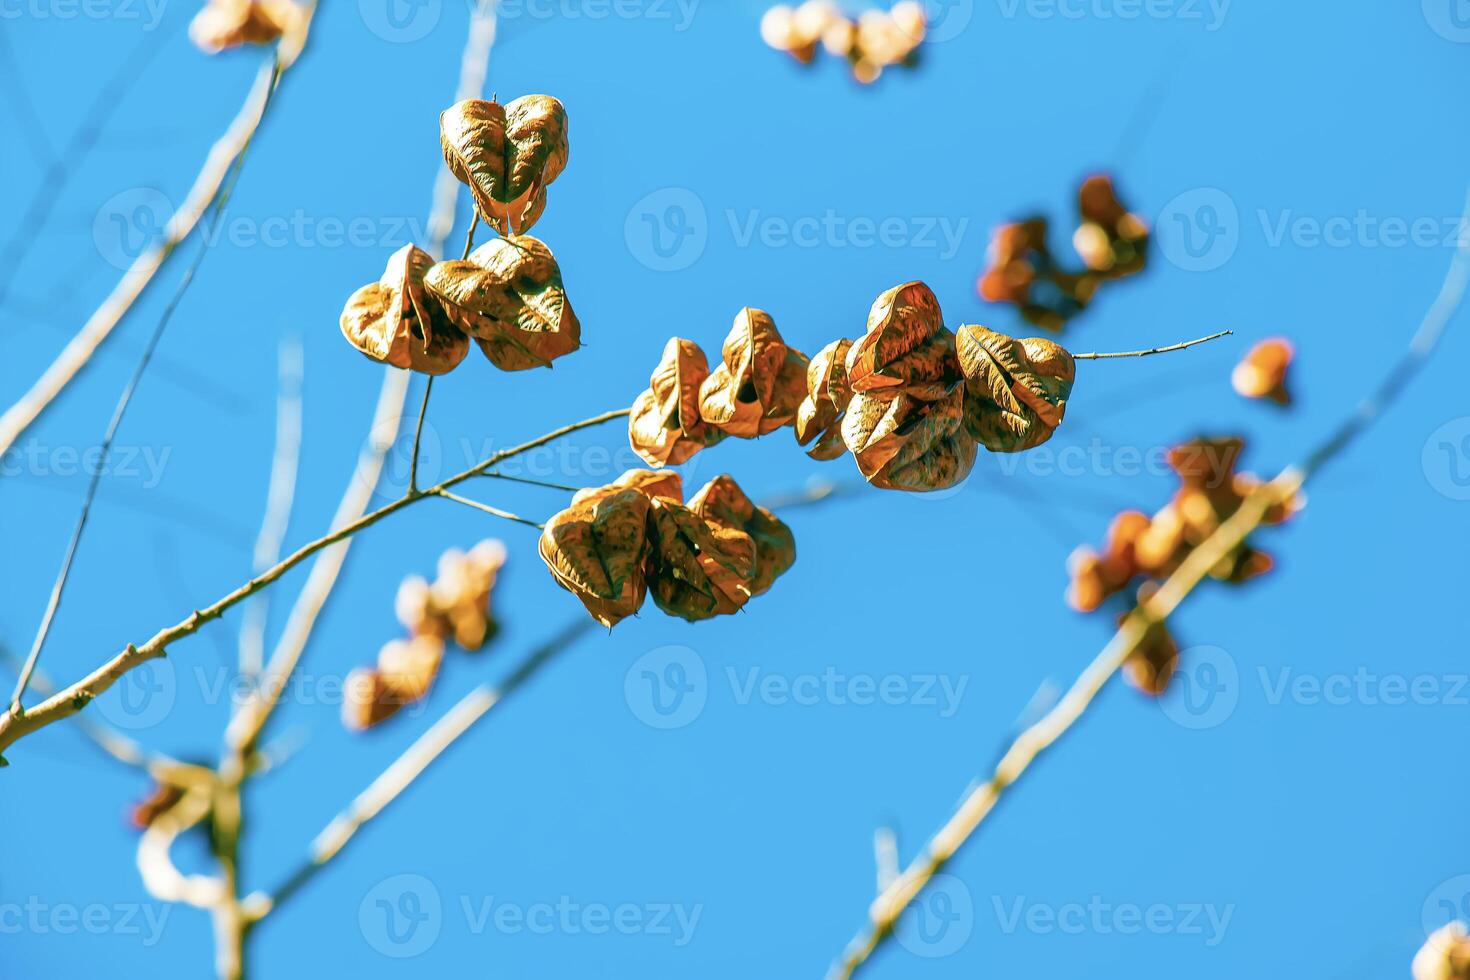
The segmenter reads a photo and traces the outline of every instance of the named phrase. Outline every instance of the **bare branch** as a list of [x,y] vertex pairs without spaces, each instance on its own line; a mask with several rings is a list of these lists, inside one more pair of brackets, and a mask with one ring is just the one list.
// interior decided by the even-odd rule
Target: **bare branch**
[[1181,350],[1234,334],[1232,330],[1224,330],[1214,334],[1188,341],[1168,346],[1135,351],[1099,353],[1095,352],[1079,353],[1071,356],[1076,360],[1131,358],[1148,356]]
[[450,492],[441,490],[436,494],[445,499],[500,518],[530,526],[539,529],[545,528],[543,524],[531,520],[477,501],[460,496]]

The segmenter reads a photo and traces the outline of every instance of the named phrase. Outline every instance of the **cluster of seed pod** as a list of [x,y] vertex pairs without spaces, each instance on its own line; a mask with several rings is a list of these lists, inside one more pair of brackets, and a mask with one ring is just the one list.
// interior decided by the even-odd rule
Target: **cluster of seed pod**
[[851,451],[863,476],[875,487],[928,492],[953,486],[969,476],[980,445],[993,452],[1019,452],[1044,443],[1061,424],[1075,376],[1075,361],[1063,347],[1042,338],[1015,339],[978,325],[961,325],[958,335],[945,327],[938,299],[925,283],[914,281],[885,290],[872,306],[863,338],[834,340],[811,359],[783,342],[770,317],[760,310],[743,309],[725,343],[722,363],[711,373],[697,344],[680,338],[670,340],[646,390],[634,402],[629,425],[631,447],[653,466],[677,465],[728,434],[750,439],[792,423],[798,441],[814,459],[829,460]]
[[189,27],[189,37],[197,47],[210,54],[248,44],[262,45],[274,42],[284,34],[292,33],[299,29],[306,17],[304,8],[292,0],[209,0],[192,20]]
[[876,9],[865,10],[855,19],[844,14],[832,0],[807,0],[796,7],[783,4],[770,8],[761,20],[761,37],[771,47],[785,52],[804,64],[812,63],[819,46],[830,54],[847,60],[855,79],[865,85],[876,81],[885,68],[896,65],[911,65],[917,61],[917,49],[926,36],[927,18],[923,4],[912,0],[901,0],[888,11]]
[[[1170,449],[1167,460],[1181,482],[1171,501],[1151,517],[1139,511],[1125,511],[1113,518],[1101,553],[1085,546],[1070,555],[1068,601],[1075,610],[1092,613],[1113,597],[1141,582],[1137,596],[1140,603],[1240,506],[1243,499],[1261,483],[1253,474],[1235,472],[1245,442],[1237,437],[1218,439],[1196,439]],[[1167,689],[1179,652],[1160,624],[1127,662],[1128,677],[1139,689],[1157,695]],[[1272,557],[1246,542],[1225,557],[1209,574],[1218,580],[1237,585],[1272,570]],[[1268,511],[1262,524],[1282,524],[1300,509],[1303,501],[1298,497]]]
[[1275,337],[1264,340],[1253,346],[1233,370],[1231,379],[1234,390],[1243,397],[1253,399],[1268,399],[1283,407],[1290,405],[1292,400],[1287,383],[1289,369],[1294,357],[1294,346],[1285,338]]
[[472,190],[478,216],[501,234],[458,260],[441,262],[411,243],[393,254],[381,279],[352,293],[341,316],[341,330],[351,344],[374,361],[431,375],[445,374],[464,361],[471,338],[494,366],[510,372],[545,366],[580,347],[580,324],[566,296],[559,267],[548,246],[525,233],[545,210],[547,188],[565,168],[568,156],[567,121],[561,102],[549,96],[531,94],[503,106],[493,100],[465,100],[450,107],[440,116],[441,144],[449,169]]
[[763,594],[795,561],[795,541],[789,529],[768,510],[753,503],[729,475],[716,476],[685,504],[680,475],[669,471],[630,470],[611,485],[579,491],[569,506],[546,523],[538,550],[557,583],[578,597],[595,620],[609,628],[640,609],[649,593],[663,612],[694,622],[738,611],[753,597]]
[[439,671],[449,641],[468,651],[479,651],[499,629],[490,608],[490,596],[507,555],[502,542],[485,539],[468,552],[452,549],[440,557],[434,583],[417,576],[409,577],[400,586],[395,605],[396,614],[408,637],[390,641],[380,650],[375,667],[355,669],[347,678],[343,709],[343,724],[352,730],[363,730],[374,726],[427,695]]
[[1144,220],[1121,204],[1110,176],[1097,173],[1086,178],[1078,190],[1079,224],[1073,236],[1073,245],[1083,264],[1079,269],[1065,268],[1053,255],[1048,244],[1049,222],[1045,217],[1034,217],[999,227],[993,232],[985,268],[976,285],[980,296],[987,301],[1014,305],[1028,322],[1056,332],[1090,305],[1102,283],[1123,279],[1142,271],[1146,267],[1150,231]]
[[1463,921],[1452,921],[1434,932],[1415,956],[1412,965],[1412,980],[1470,980],[1470,930]]

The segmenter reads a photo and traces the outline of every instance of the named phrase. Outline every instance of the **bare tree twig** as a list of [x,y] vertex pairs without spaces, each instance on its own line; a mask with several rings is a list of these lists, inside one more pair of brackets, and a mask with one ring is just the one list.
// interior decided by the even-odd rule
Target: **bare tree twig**
[[418,490],[417,480],[421,440],[434,379],[432,375],[427,378],[424,391],[412,447],[408,488],[410,493]]
[[[850,942],[828,975],[836,980],[851,978],[891,932],[904,910],[973,834],[999,801],[1003,793],[1019,779],[1036,758],[1069,731],[1152,628],[1166,620],[1219,563],[1259,528],[1269,510],[1291,499],[1319,468],[1347,448],[1407,387],[1406,380],[1423,367],[1453,315],[1462,307],[1470,280],[1470,241],[1463,240],[1439,293],[1412,338],[1407,352],[1377,391],[1362,402],[1357,411],[1298,466],[1288,467],[1272,480],[1255,488],[1244,497],[1238,509],[1187,556],[1178,569],[1125,619],[1113,637],[1050,711],[1016,737],[987,780],[972,790],[923,851],[869,907],[869,925]],[[1467,196],[1464,222],[1470,226],[1470,200]]]
[[1142,357],[1181,350],[1234,334],[1232,330],[1225,330],[1200,338],[1167,346],[1141,350],[1122,352],[1091,352],[1072,354],[1074,360],[1110,359]]
[[471,499],[460,496],[448,491],[441,491],[436,494],[447,500],[478,510],[496,517],[530,526],[537,529],[544,529],[544,524],[540,523]]

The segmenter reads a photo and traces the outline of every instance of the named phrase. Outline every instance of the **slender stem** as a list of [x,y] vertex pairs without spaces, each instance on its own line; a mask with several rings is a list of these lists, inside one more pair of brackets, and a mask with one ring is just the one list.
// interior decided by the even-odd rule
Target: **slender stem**
[[500,518],[519,523],[538,529],[543,529],[545,525],[534,521],[494,507],[455,494],[444,490],[440,490],[435,493],[445,499],[483,512]]
[[112,446],[125,414],[149,366],[175,311],[192,282],[209,248],[209,241],[223,216],[227,200],[239,175],[250,140],[247,138],[213,201],[214,209],[208,232],[162,313],[116,405],[101,442],[98,462],[92,469],[80,511],[30,651],[13,692],[9,710],[13,716],[23,713],[23,698],[56,615],[110,455]]
[[415,432],[412,450],[408,488],[410,495],[418,491],[417,479],[421,439],[434,380],[434,376],[430,375],[427,379]]
[[[923,851],[869,907],[869,925],[851,941],[828,975],[835,980],[849,979],[891,933],[900,915],[979,827],[1009,787],[1020,778],[1036,758],[1069,731],[1152,628],[1166,620],[1218,564],[1259,528],[1270,509],[1294,497],[1311,474],[1340,453],[1409,386],[1405,382],[1426,363],[1453,315],[1462,306],[1470,280],[1470,241],[1463,240],[1439,293],[1412,338],[1406,355],[1391,371],[1386,382],[1360,406],[1356,414],[1302,464],[1286,468],[1278,476],[1247,493],[1237,510],[1186,556],[1177,571],[1125,618],[1116,633],[1051,710],[1017,737],[996,766],[989,779],[972,790]],[[1470,200],[1467,196],[1464,222],[1470,226]]]
[[517,446],[502,450],[431,488],[395,500],[299,548],[282,561],[174,625],[161,630],[140,646],[130,645],[80,680],[18,716],[10,714],[0,715],[0,753],[21,738],[81,710],[125,674],[148,661],[164,655],[168,646],[194,633],[316,553],[346,539],[421,500],[477,476],[500,463],[585,428],[628,416],[630,410],[626,408],[606,412],[559,428]]
[[1080,353],[1072,355],[1075,360],[1109,359],[1141,357],[1181,350],[1234,334],[1232,330],[1224,330],[1207,336],[1168,346],[1135,351],[1098,353],[1094,352]]
[[583,488],[511,475],[497,472],[487,472],[480,475],[484,478],[492,478],[555,490],[574,493],[580,492]]
[[474,245],[474,237],[479,219],[478,207],[472,212],[472,219],[469,227],[467,231],[465,243],[462,256],[462,260],[468,259]]

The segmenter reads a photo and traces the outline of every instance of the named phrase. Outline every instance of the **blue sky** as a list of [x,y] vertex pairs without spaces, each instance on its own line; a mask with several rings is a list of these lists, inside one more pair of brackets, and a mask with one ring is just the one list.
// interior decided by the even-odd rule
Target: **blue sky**
[[[1349,411],[1397,356],[1444,276],[1470,170],[1463,111],[1470,19],[1449,0],[1379,4],[1081,0],[952,1],[920,68],[861,89],[830,58],[804,70],[759,42],[760,3],[531,0],[507,5],[488,83],[504,97],[549,92],[568,106],[572,156],[534,233],[555,249],[588,346],[547,372],[501,374],[476,357],[435,387],[425,468],[447,474],[492,450],[634,399],[671,334],[716,349],[741,305],[762,306],[804,351],[859,332],[875,295],[910,278],[931,283],[950,322],[1021,328],[972,289],[992,225],[1039,208],[1069,220],[1076,180],[1108,166],[1161,237],[1150,271],[1106,293],[1064,338],[1076,350],[1146,347],[1232,327],[1233,339],[1171,357],[1083,365],[1065,426],[1043,452],[982,458],[962,490],[935,498],[871,492],[790,514],[801,558],[745,615],[689,626],[654,611],[585,639],[492,715],[255,937],[256,975],[816,976],[862,923],[873,891],[873,828],[894,825],[906,860],[991,762],[1041,684],[1066,684],[1108,638],[1106,621],[1064,607],[1065,557],[1125,505],[1155,510],[1171,492],[1156,450],[1201,432],[1248,435],[1247,468],[1274,473]],[[1339,979],[1402,976],[1424,935],[1470,895],[1466,784],[1457,766],[1470,709],[1464,642],[1470,415],[1459,373],[1470,352],[1465,316],[1392,413],[1312,486],[1306,512],[1262,539],[1279,568],[1250,587],[1203,589],[1176,618],[1194,679],[1225,685],[1210,705],[1153,704],[1119,684],[1003,804],[908,931],[871,964],[876,979],[1087,974],[1232,979],[1248,971]],[[329,0],[249,159],[224,224],[127,419],[42,667],[68,679],[243,582],[266,489],[279,342],[299,337],[306,362],[303,479],[288,544],[320,534],[353,468],[381,374],[340,339],[340,305],[421,227],[438,158],[436,115],[451,99],[468,10],[461,0],[387,9],[380,0]],[[442,711],[581,613],[539,564],[532,530],[429,501],[363,534],[279,721],[309,738],[290,766],[257,783],[248,801],[246,884],[268,889],[295,866],[318,829]],[[14,340],[0,366],[7,398],[25,389],[108,290],[161,207],[177,202],[250,83],[256,55],[201,56],[183,37],[195,6],[160,0],[0,0],[6,41],[37,124],[5,77],[0,182],[17,216],[107,76],[160,31],[165,37],[38,231],[0,317]],[[202,975],[212,942],[203,914],[159,906],[141,888],[123,812],[144,786],[61,725],[15,747],[0,793],[0,952],[7,977]],[[4,462],[0,640],[24,649],[37,623],[86,479],[79,470],[182,266],[173,265],[83,377]],[[495,600],[505,632],[485,654],[452,656],[426,709],[356,738],[339,729],[331,684],[397,634],[391,602],[399,580],[488,535],[507,541],[511,562]],[[93,709],[162,751],[212,758],[227,709],[235,616],[174,648],[131,713],[118,690]],[[755,496],[856,473],[850,461],[811,463],[783,432],[696,456],[689,487],[728,470]],[[1298,343],[1295,409],[1241,402],[1228,388],[1229,368],[1252,340],[1284,332]],[[614,424],[528,462],[528,472],[564,483],[599,484],[631,464],[622,429]],[[697,691],[667,726],[642,680],[677,661]],[[563,502],[555,491],[477,486],[482,499],[544,520]],[[278,584],[274,632],[302,574]]]

